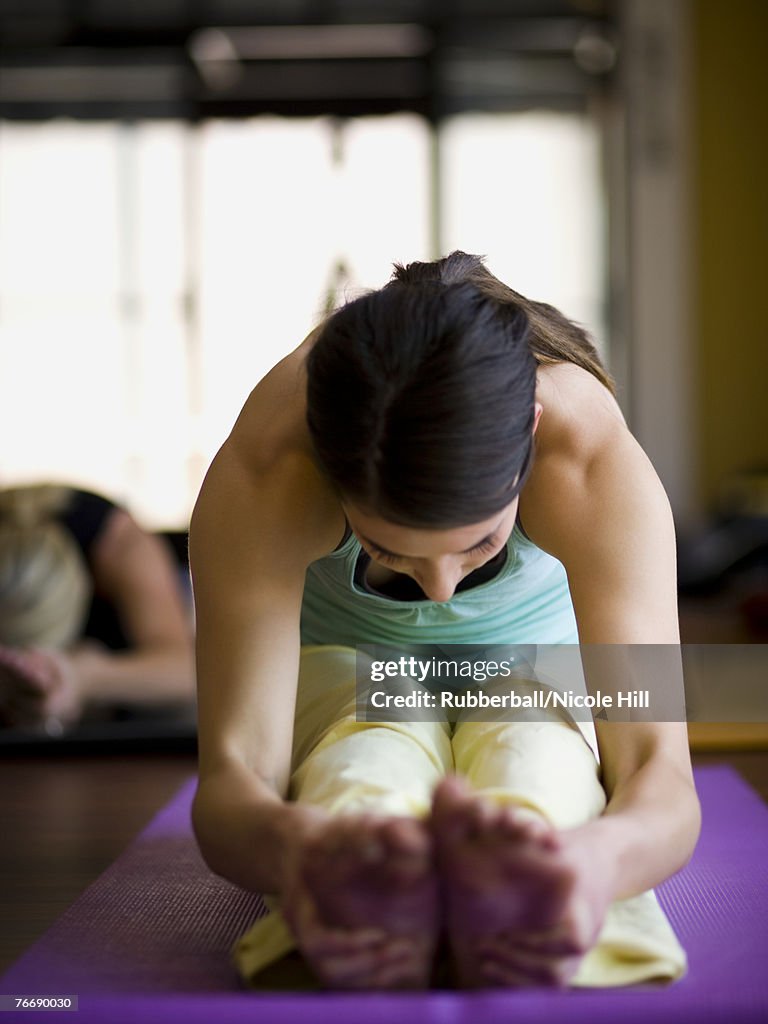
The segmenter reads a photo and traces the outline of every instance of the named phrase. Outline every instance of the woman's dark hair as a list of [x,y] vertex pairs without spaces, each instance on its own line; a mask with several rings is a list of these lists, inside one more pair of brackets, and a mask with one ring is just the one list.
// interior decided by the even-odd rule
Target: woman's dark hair
[[499,281],[485,267],[481,258],[458,252],[432,263],[397,264],[392,282],[341,307],[323,325],[308,358],[307,420],[320,465],[343,496],[393,522],[423,528],[447,528],[482,521],[507,506],[520,491],[532,458],[536,371],[538,362],[574,362],[588,370],[612,390],[612,385],[587,334],[551,306],[530,302]]

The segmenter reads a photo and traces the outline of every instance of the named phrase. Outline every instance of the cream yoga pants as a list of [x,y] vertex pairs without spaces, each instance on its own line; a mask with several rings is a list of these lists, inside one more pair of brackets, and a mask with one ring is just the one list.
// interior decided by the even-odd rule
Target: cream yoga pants
[[[334,814],[366,812],[423,817],[429,812],[433,788],[446,773],[459,772],[481,795],[499,804],[511,804],[543,817],[558,829],[574,828],[600,815],[606,803],[594,754],[578,727],[560,711],[544,722],[538,710],[535,721],[465,721],[452,728],[447,722],[409,721],[382,724],[358,722],[355,715],[355,650],[347,647],[324,646],[302,648],[294,739],[293,764],[290,798],[321,807]],[[572,984],[579,986],[618,986],[650,980],[672,980],[684,974],[687,959],[652,891],[611,904],[597,944],[584,958]],[[235,960],[246,981],[296,947],[278,908],[274,910],[240,940],[235,950]]]

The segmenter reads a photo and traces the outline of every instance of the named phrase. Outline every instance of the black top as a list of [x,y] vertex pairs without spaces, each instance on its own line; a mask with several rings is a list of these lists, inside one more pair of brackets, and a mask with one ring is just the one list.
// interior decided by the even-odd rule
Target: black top
[[[108,499],[91,492],[74,490],[68,504],[57,514],[58,521],[65,527],[79,547],[93,578],[93,548],[105,529],[110,516],[119,507]],[[94,590],[85,626],[81,637],[95,640],[114,650],[124,649],[130,646],[121,626],[117,610],[112,601],[97,590],[94,581]]]

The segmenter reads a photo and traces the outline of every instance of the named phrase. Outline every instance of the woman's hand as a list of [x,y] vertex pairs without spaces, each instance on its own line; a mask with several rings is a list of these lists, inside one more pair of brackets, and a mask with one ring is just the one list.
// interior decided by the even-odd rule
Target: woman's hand
[[329,986],[340,986],[346,988],[369,987],[373,976],[380,974],[386,937],[381,930],[372,928],[352,930],[328,927],[321,920],[316,903],[300,876],[295,874],[286,890],[283,899],[282,910],[300,950],[321,982]]
[[478,950],[485,978],[489,983],[515,987],[542,986],[565,987],[570,983],[577,972],[582,959],[596,944],[609,906],[614,896],[613,869],[608,859],[602,857],[580,828],[558,833],[559,854],[572,880],[562,916],[556,926],[545,930],[508,933],[484,940]]
[[305,880],[308,865],[316,855],[318,844],[324,843],[325,827],[329,819],[323,813],[312,810],[310,814],[316,815],[309,828],[301,833],[290,847],[286,861],[282,891],[281,909],[301,952],[320,981],[328,987],[350,989],[400,987],[416,955],[414,939],[405,935],[394,935],[377,926],[347,927],[330,926],[324,922],[317,902]]
[[5,725],[16,728],[37,729],[56,737],[80,720],[83,708],[83,696],[72,660],[67,653],[48,649],[0,647],[0,719]]

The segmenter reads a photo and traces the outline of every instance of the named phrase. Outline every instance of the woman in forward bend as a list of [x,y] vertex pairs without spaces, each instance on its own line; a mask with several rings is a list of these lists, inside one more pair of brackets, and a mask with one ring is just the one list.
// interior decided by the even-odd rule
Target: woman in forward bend
[[211,868],[247,889],[276,895],[279,907],[240,945],[240,967],[250,977],[295,945],[321,982],[338,988],[426,987],[433,978],[438,951],[447,950],[457,985],[610,984],[680,976],[686,961],[650,890],[688,861],[698,835],[699,813],[683,722],[595,722],[600,765],[577,727],[563,714],[539,722],[359,722],[354,714],[355,648],[362,644],[494,644],[677,645],[674,527],[666,496],[646,456],[627,428],[597,355],[586,335],[551,306],[529,301],[498,281],[477,257],[456,253],[440,261],[398,267],[391,283],[340,308],[258,384],[210,469],[194,512],[190,540],[197,617],[200,778],[193,811],[197,839]]
[[128,511],[104,496],[69,485],[37,484],[0,490],[0,725],[23,730],[44,731],[55,737],[79,722],[84,713],[113,706],[191,705],[194,697],[193,636],[184,592],[173,555],[162,539],[142,528]]

